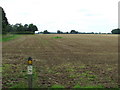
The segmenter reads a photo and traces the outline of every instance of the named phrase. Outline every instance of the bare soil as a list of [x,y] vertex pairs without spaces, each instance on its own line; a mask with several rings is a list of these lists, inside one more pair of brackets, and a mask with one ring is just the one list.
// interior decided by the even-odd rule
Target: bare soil
[[[42,87],[50,87],[53,85],[57,84],[65,86],[67,88],[71,88],[76,85],[85,86],[94,86],[101,85],[104,87],[108,88],[112,87],[113,88],[118,87],[118,39],[117,35],[82,35],[80,34],[76,35],[72,34],[70,35],[62,34],[56,35],[58,34],[51,34],[47,35],[23,35],[22,37],[12,40],[5,42],[3,42],[3,48],[2,52],[3,58],[2,62],[3,64],[3,88],[8,88],[15,85],[20,82],[27,83],[27,79],[25,78],[27,73],[27,58],[32,56],[33,60],[33,68],[34,68],[36,72],[36,76],[34,80],[33,88]],[[56,37],[54,36],[64,37],[63,38],[59,38],[57,39],[51,37]]]

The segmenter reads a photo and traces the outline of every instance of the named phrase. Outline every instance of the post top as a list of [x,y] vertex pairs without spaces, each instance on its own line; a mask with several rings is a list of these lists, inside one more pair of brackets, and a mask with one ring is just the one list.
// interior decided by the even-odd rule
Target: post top
[[29,56],[28,60],[32,60],[31,56],[30,58]]

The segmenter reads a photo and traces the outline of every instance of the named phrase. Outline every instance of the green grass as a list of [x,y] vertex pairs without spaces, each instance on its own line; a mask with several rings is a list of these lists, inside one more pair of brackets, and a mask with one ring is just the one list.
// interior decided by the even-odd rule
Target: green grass
[[15,35],[9,34],[7,35],[2,35],[2,38],[0,38],[0,42],[4,42],[18,38],[20,35],[15,34],[17,35]]
[[93,86],[85,86],[83,87],[79,85],[76,85],[72,88],[105,88],[101,85]]
[[64,86],[60,85],[54,85],[50,88],[66,88]]
[[83,69],[81,68],[86,68],[85,65],[82,65],[78,67],[80,68]]
[[76,70],[72,68],[68,68],[68,69],[65,70],[69,72],[74,72]]
[[[33,72],[32,76],[33,80],[33,88],[36,88],[37,86],[38,75],[34,67],[33,68]],[[23,84],[22,83],[25,83],[23,82],[21,83],[19,83],[15,85],[14,85],[10,88],[21,88],[21,86],[24,86],[22,88],[28,88],[28,84],[27,86]],[[26,79],[27,82],[28,77],[27,70],[25,71],[26,70],[22,70],[23,74],[24,75],[20,75],[19,78],[23,78]]]
[[0,34],[0,42],[2,42],[2,34]]
[[[105,88],[101,85],[93,86],[85,86],[83,87],[77,84],[78,85],[76,85],[72,88]],[[66,88],[64,86],[60,85],[54,85],[50,88]]]
[[81,86],[80,85],[76,85],[72,88],[81,88]]
[[2,67],[0,67],[0,74],[2,71]]
[[38,78],[38,74],[34,66],[33,69],[33,75],[32,73],[33,77],[33,88],[38,88],[38,84],[37,86],[38,83],[37,83],[39,79]]
[[24,88],[22,89],[27,88],[28,88],[28,85],[25,84],[21,82],[19,82],[19,83],[9,88]]

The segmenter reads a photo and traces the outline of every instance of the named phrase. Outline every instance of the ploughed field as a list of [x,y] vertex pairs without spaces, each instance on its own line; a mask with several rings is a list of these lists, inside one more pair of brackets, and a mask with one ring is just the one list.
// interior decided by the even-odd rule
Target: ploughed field
[[[69,35],[63,34],[46,34],[42,35],[23,35],[18,38],[9,41],[3,42],[3,49],[2,53],[3,61],[2,59],[3,67],[3,74],[2,72],[3,80],[3,88],[15,87],[19,88],[24,87],[28,87],[27,72],[27,58],[32,56],[33,60],[33,88],[48,88],[53,86],[54,85],[60,85],[65,87],[66,88],[72,88],[77,85],[84,87],[90,86],[110,88],[110,87],[114,88],[117,87],[118,79],[118,36],[116,35],[96,35],[72,34],[67,34]],[[62,37],[60,38],[53,38],[55,37]]]

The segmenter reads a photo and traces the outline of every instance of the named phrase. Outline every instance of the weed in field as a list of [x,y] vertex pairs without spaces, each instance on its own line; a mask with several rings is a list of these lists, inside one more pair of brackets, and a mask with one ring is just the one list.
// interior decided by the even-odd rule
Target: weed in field
[[110,71],[114,68],[109,68],[106,70]]
[[33,68],[33,75],[32,73],[33,77],[33,87],[37,87],[37,83],[38,85],[37,80],[39,80],[38,77],[38,73],[37,73],[35,68]]
[[84,86],[76,85],[72,88],[105,88],[101,85],[93,86]]
[[49,73],[55,73],[53,70],[49,69],[46,71]]
[[81,86],[80,85],[76,85],[72,88],[81,88]]
[[78,79],[82,80],[85,78],[81,77]]
[[69,72],[74,72],[76,70],[72,68],[68,68],[68,69],[65,70]]
[[79,73],[72,73],[72,75],[71,73],[69,77],[72,78],[76,78],[81,76],[81,74]]
[[73,74],[68,77],[72,78],[76,78],[78,76],[74,74]]
[[57,75],[62,74],[59,72],[54,73]]
[[28,75],[26,74],[24,75],[23,76],[24,79],[28,79]]
[[9,77],[10,75],[9,74],[11,71],[11,65],[9,64],[3,64],[2,70],[4,77]]
[[93,81],[98,77],[91,72],[91,71],[87,71],[83,73],[80,75],[86,78],[90,81]]
[[98,86],[87,86],[81,88],[105,88],[101,85],[96,85]]
[[22,72],[27,72],[24,70],[22,70]]
[[64,86],[60,85],[54,85],[50,88],[66,88]]
[[89,74],[85,73],[80,74],[83,76],[87,76]]
[[0,67],[0,74],[2,71],[2,67]]
[[96,76],[94,75],[89,75],[88,78],[89,81],[94,81],[96,78]]
[[55,36],[57,37],[53,37],[51,38],[58,39],[62,38],[64,37]]
[[82,65],[78,67],[82,69],[83,68],[87,68],[83,65]]
[[24,88],[22,89],[27,88],[28,88],[28,85],[24,84],[26,83],[20,82],[19,83],[15,85],[10,87],[11,88]]
[[0,35],[0,42],[2,42],[2,37]]

